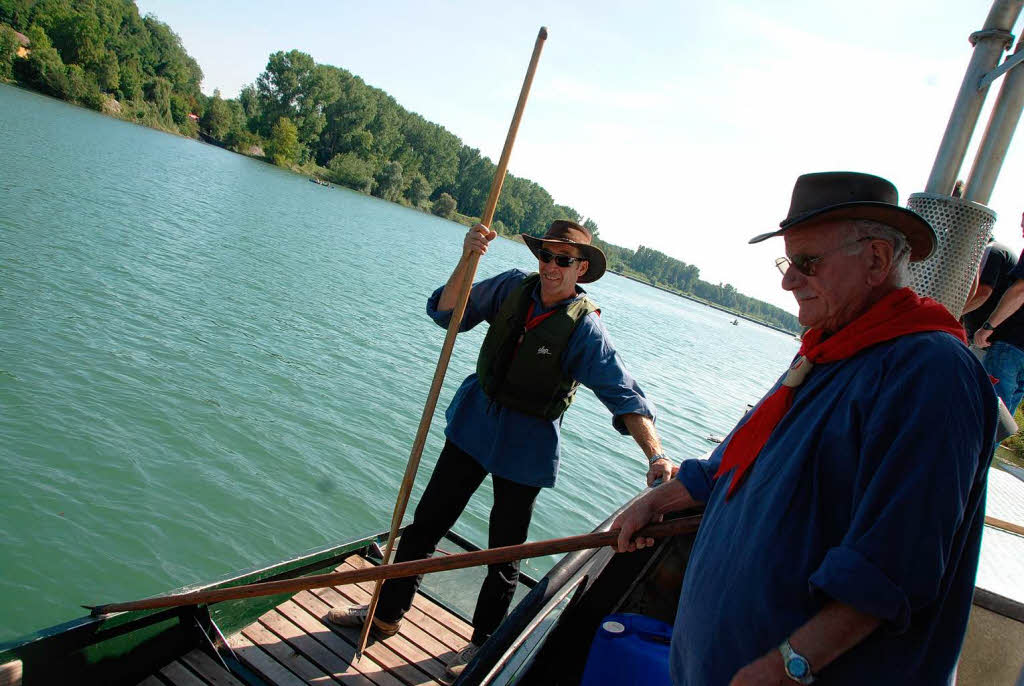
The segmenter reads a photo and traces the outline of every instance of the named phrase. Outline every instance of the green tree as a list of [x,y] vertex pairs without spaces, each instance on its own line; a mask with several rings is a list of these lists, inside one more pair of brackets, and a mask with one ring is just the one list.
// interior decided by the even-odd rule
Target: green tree
[[141,101],[144,97],[144,81],[138,57],[133,55],[126,60],[119,63],[119,84],[118,88],[121,100],[136,101]]
[[447,218],[453,218],[457,207],[457,201],[449,193],[442,193],[437,200],[434,201],[432,212],[435,215]]
[[118,90],[120,83],[120,69],[117,57],[115,53],[111,51],[104,51],[103,56],[95,66],[94,70],[99,88],[108,93],[112,93]]
[[257,119],[261,114],[259,106],[258,96],[255,86],[250,84],[243,87],[240,91],[239,98],[239,102],[243,109],[245,116],[249,119]]
[[26,72],[22,78],[31,85],[46,93],[63,98],[68,88],[66,73],[66,68],[58,53],[52,46],[44,30],[36,24],[29,28],[28,35],[31,45],[31,50],[26,67]]
[[412,177],[407,188],[405,196],[414,207],[420,207],[428,200],[432,190],[429,183],[422,173],[417,172]]
[[13,78],[13,67],[19,43],[14,30],[7,26],[0,26],[0,80],[9,80]]
[[373,170],[371,165],[354,153],[338,153],[330,162],[328,166],[331,172],[331,178],[337,183],[368,194],[372,188],[373,178]]
[[300,144],[298,138],[298,128],[286,117],[281,117],[273,126],[267,148],[267,155],[277,166],[286,167],[298,161],[300,153]]
[[514,230],[521,226],[525,215],[525,209],[521,200],[513,195],[501,197],[496,209],[495,217],[501,221],[507,226]]
[[0,22],[4,22],[9,24],[16,29],[24,29],[29,25],[32,7],[32,0],[0,0]]
[[262,127],[265,132],[267,125],[285,116],[296,126],[300,145],[304,147],[313,147],[327,122],[324,113],[325,107],[339,96],[338,76],[330,69],[318,66],[308,54],[293,50],[289,52],[278,52],[270,55],[265,71],[257,78],[256,91],[262,115]]
[[171,111],[171,96],[173,92],[173,87],[171,83],[168,79],[161,77],[156,77],[145,84],[144,91],[146,100],[153,103],[158,117],[165,126],[173,125],[173,121]]
[[403,169],[401,163],[393,161],[385,163],[375,178],[376,184],[374,190],[374,195],[390,201],[395,201],[401,196],[405,183],[403,175]]
[[232,109],[222,98],[219,90],[215,90],[210,102],[207,107],[202,120],[202,126],[214,139],[223,141],[231,130],[234,120]]
[[599,229],[597,223],[591,218],[587,218],[583,223],[583,225],[587,230],[591,232],[592,237],[597,238],[599,235]]
[[176,125],[180,127],[186,124],[190,119],[189,114],[191,114],[191,104],[187,97],[180,93],[172,92],[170,96],[170,108],[172,119]]

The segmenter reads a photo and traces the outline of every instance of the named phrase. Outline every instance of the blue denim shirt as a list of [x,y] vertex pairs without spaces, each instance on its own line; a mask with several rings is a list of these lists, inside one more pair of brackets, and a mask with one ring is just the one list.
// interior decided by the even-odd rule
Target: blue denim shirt
[[[446,413],[446,437],[461,449],[472,456],[489,472],[518,483],[549,488],[555,484],[560,454],[560,420],[548,420],[523,414],[491,402],[484,393],[475,373],[467,377],[457,391]],[[590,314],[581,321],[570,338],[563,360],[563,371],[592,390],[613,415],[613,427],[623,434],[628,434],[621,415],[638,414],[655,419],[656,409],[625,368],[596,312]],[[459,331],[467,331],[483,321],[491,322],[509,293],[529,275],[525,272],[515,269],[474,283]],[[443,287],[437,289],[428,299],[427,312],[439,326],[448,327],[452,312],[438,312],[437,307]],[[543,307],[538,289],[533,295],[536,314],[541,314],[583,296],[584,290],[577,286],[577,295],[548,308]]]
[[707,506],[684,578],[671,647],[671,664],[675,686],[727,684],[736,671],[774,648],[834,599],[883,620],[880,628],[819,672],[820,682],[832,685],[933,685],[950,683],[971,608],[982,531],[987,468],[993,450],[997,408],[991,382],[969,350],[949,334],[932,332],[909,335],[871,347],[849,359],[817,365],[794,395],[793,404],[768,439],[739,490],[726,502],[725,495],[732,471],[717,480],[714,475],[736,428],[708,460],[684,460],[677,476],[692,495]]

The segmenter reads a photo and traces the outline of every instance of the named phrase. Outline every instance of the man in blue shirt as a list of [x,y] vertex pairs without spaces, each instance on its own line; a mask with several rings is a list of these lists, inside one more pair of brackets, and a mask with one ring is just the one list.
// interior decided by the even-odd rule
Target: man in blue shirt
[[[495,489],[489,528],[489,547],[516,545],[526,541],[534,501],[541,488],[555,485],[559,457],[561,418],[579,383],[591,389],[611,413],[616,430],[632,435],[648,459],[647,485],[671,477],[672,465],[664,455],[654,428],[655,408],[624,367],[599,317],[600,312],[578,284],[596,281],[605,272],[605,259],[585,227],[568,220],[557,220],[542,238],[523,236],[538,261],[538,274],[512,270],[474,284],[459,331],[467,331],[485,320],[490,326],[482,347],[476,373],[465,379],[447,409],[446,443],[415,512],[414,521],[403,531],[394,562],[430,557],[442,536],[450,529],[488,473]],[[454,679],[501,622],[511,602],[518,579],[518,561],[489,566],[474,613],[472,642],[449,664],[448,676]],[[472,256],[485,254],[496,233],[479,223],[465,235],[461,260],[446,284],[430,295],[426,311],[441,327],[447,327]],[[420,579],[392,579],[383,585],[374,620],[377,635],[393,635],[411,604]],[[333,609],[327,619],[345,626],[361,625],[367,614],[365,605]]]
[[671,669],[676,686],[824,683],[835,685],[951,685],[971,606],[984,516],[985,483],[997,419],[997,401],[985,371],[966,346],[962,328],[942,306],[905,288],[906,262],[926,259],[934,249],[935,235],[924,219],[899,205],[895,187],[879,177],[847,172],[802,175],[795,186],[790,212],[779,231],[756,237],[752,242],[782,234],[787,256],[778,259],[784,289],[794,293],[805,332],[800,352],[789,371],[739,423],[708,460],[685,460],[675,479],[651,491],[618,517],[620,551],[652,544],[633,535],[641,526],[665,513],[704,503],[706,511],[684,575],[672,640]]

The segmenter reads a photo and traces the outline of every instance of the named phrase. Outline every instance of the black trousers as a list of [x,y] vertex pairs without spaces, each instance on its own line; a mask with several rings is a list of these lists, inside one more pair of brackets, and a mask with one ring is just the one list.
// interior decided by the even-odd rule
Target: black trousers
[[[393,562],[401,562],[430,557],[443,536],[454,524],[488,473],[469,455],[447,440],[425,490],[416,508],[413,522],[404,530]],[[540,488],[516,483],[492,474],[494,500],[489,519],[488,546],[494,547],[521,544],[526,540],[535,500]],[[480,646],[501,623],[512,601],[519,575],[519,562],[488,565],[488,572],[479,594],[472,622],[474,629],[472,641]],[[386,622],[398,621],[409,609],[423,577],[386,580],[382,588],[375,615]]]

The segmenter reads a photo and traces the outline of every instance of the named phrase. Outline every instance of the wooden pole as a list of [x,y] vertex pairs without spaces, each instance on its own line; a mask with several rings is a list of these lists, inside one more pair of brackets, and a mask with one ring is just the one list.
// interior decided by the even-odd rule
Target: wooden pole
[[[404,516],[443,381],[459,327],[465,311],[480,255],[474,253],[470,256],[464,281],[460,285],[455,305],[413,446],[393,512],[390,531],[383,559],[384,564],[389,563],[397,534]],[[490,226],[507,169],[512,148],[547,33],[547,29],[542,26],[538,34],[519,98],[491,186],[490,191],[480,222],[486,226]],[[368,613],[359,640],[356,653],[357,661],[364,650],[379,598],[382,581],[377,581],[368,608]]]
[[1024,536],[1024,526],[992,517],[986,516],[984,520],[985,525],[1011,533]]
[[[305,590],[369,581],[375,581],[505,562],[613,545],[618,537],[619,529],[587,534],[398,563],[354,570],[309,576],[277,581],[256,583],[228,588],[196,591],[182,594],[88,607],[94,616],[115,612],[175,607],[213,603],[222,601],[298,592]],[[694,515],[647,526],[638,532],[635,537],[661,538],[695,532],[701,520],[701,515]]]

